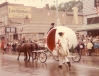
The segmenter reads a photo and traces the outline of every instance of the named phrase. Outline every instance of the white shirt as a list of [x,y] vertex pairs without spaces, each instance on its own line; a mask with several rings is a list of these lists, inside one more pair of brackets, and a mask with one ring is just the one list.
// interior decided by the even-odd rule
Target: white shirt
[[69,46],[68,48],[69,41],[63,36],[62,38],[62,35],[59,39],[62,47],[65,52],[66,50],[69,54]]
[[87,49],[92,49],[93,45],[91,42],[88,42],[87,45]]

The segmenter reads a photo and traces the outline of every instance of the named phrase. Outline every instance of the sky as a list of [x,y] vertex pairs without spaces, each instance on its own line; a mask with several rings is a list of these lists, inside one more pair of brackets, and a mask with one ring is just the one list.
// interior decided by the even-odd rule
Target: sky
[[[31,6],[39,8],[41,8],[45,6],[45,4],[49,4],[49,6],[54,5],[56,5],[56,0],[0,0],[0,3],[7,2],[13,3],[24,4],[26,6]],[[63,2],[67,2],[72,0],[57,0],[59,5],[61,3]]]

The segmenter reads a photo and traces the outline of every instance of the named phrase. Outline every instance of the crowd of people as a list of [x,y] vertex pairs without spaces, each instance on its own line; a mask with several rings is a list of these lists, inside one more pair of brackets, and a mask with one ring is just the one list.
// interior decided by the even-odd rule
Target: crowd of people
[[26,43],[30,43],[34,42],[38,44],[38,46],[43,47],[45,46],[45,40],[44,39],[34,40],[30,39],[30,37],[27,41],[24,36],[22,39],[23,40],[18,40],[8,41],[4,39],[1,39],[0,46],[1,44],[0,49],[1,47],[1,51],[3,54],[10,51],[15,52],[17,52],[17,45],[19,44]]
[[85,55],[91,56],[92,55],[99,55],[99,36],[95,36],[83,35],[77,35],[78,44],[76,48],[75,49],[82,54]]
[[4,39],[1,39],[1,44],[0,42],[1,48],[1,50],[3,54],[6,52],[7,52],[11,51],[16,52],[16,48],[18,41],[17,40],[11,41],[9,41],[9,42]]

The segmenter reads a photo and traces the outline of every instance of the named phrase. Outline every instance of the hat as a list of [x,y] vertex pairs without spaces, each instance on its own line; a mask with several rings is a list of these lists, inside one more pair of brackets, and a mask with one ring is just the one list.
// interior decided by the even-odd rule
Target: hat
[[54,23],[52,23],[50,24],[54,26]]
[[58,34],[61,36],[61,35],[65,33],[63,32],[59,32]]

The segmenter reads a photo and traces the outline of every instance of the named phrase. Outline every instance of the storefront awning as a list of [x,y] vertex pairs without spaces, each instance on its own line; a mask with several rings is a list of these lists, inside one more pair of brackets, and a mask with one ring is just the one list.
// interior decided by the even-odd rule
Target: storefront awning
[[82,27],[77,29],[76,32],[86,31],[95,30],[99,30],[99,24],[95,24],[93,25],[85,25]]

